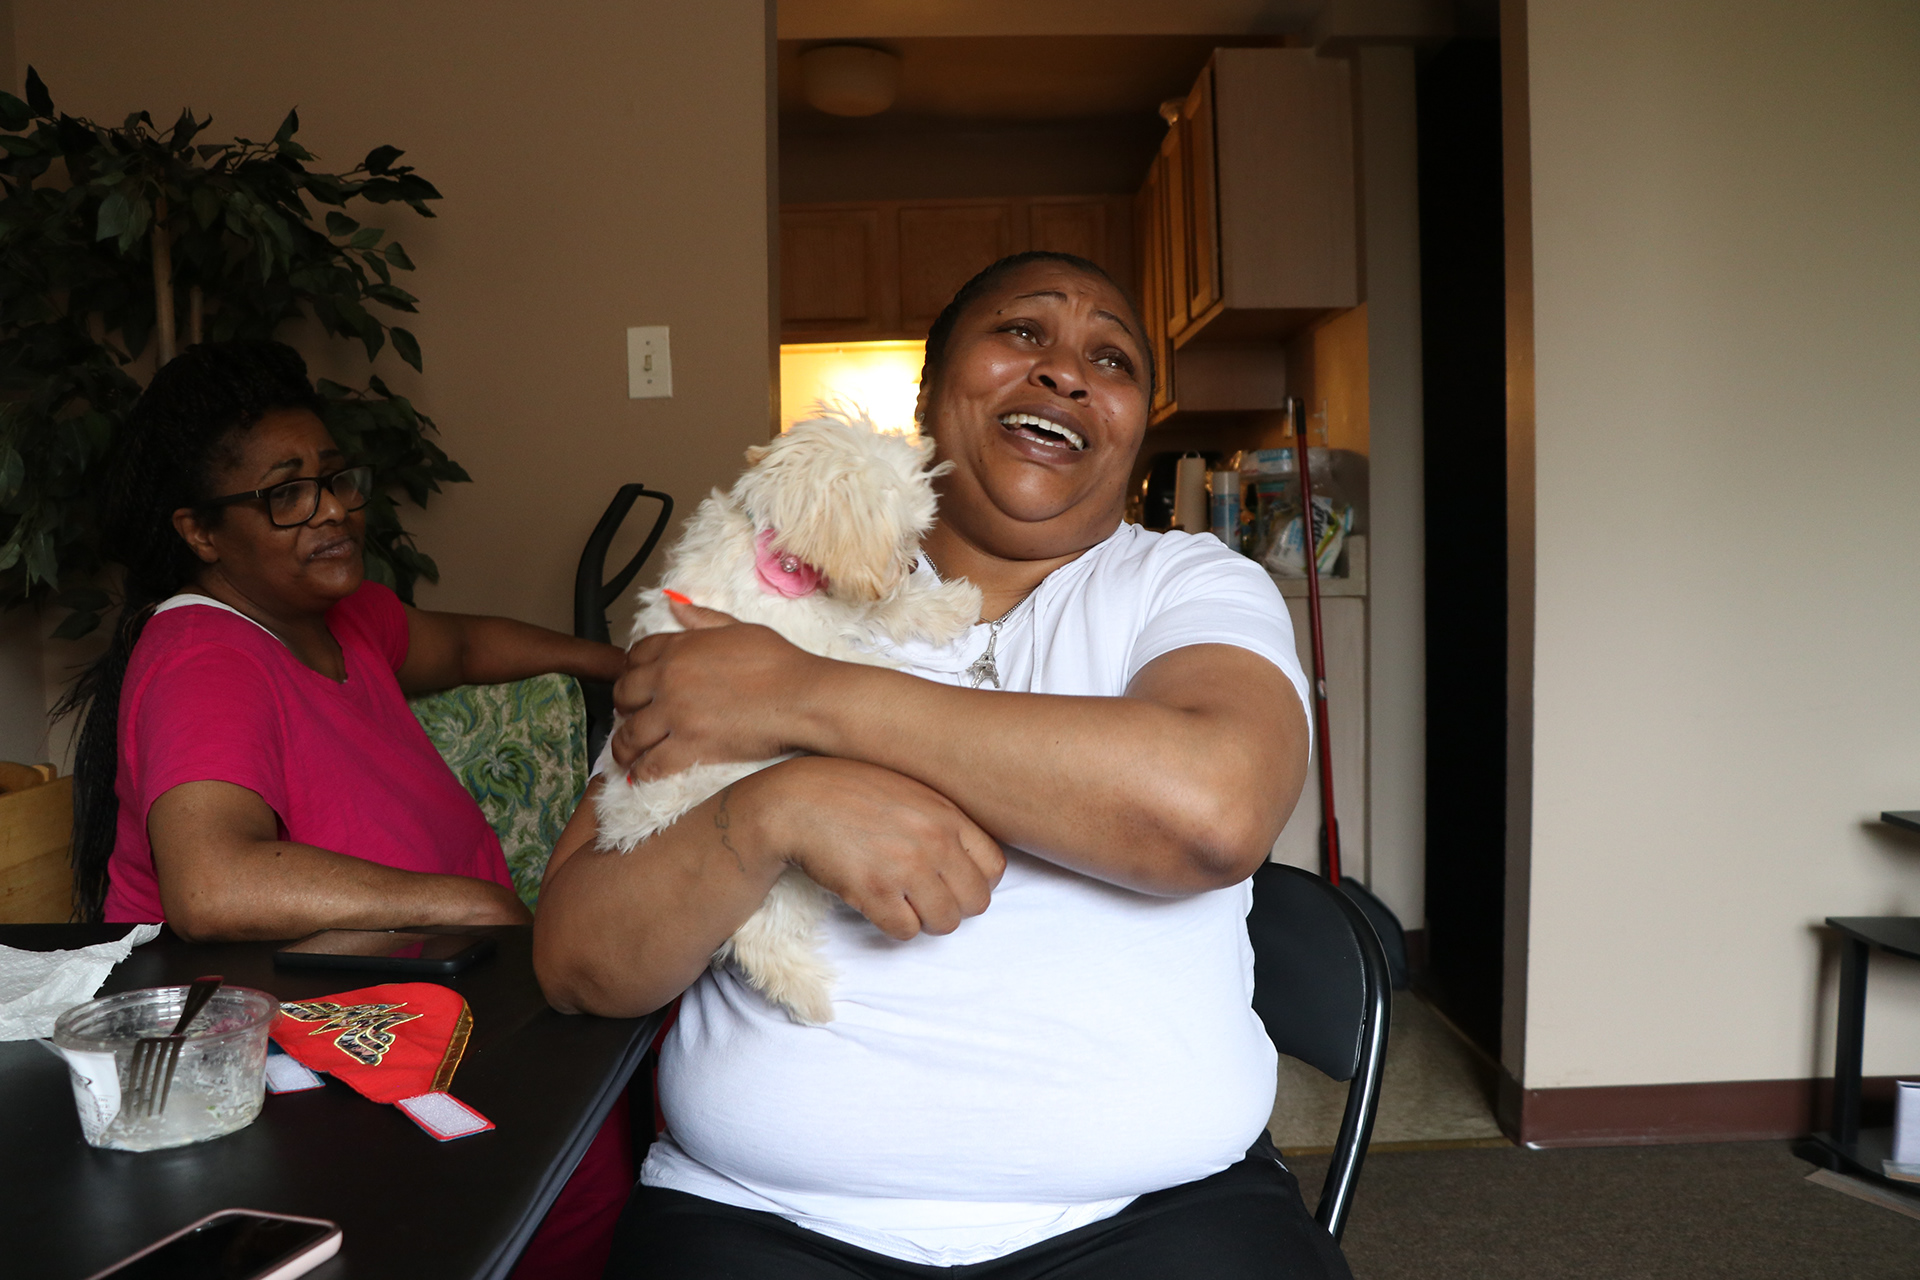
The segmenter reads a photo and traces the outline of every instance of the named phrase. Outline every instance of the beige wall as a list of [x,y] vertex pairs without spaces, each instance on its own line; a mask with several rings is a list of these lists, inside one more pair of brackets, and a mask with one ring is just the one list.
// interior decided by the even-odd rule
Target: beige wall
[[[1804,1076],[1832,1069],[1819,923],[1825,915],[1920,913],[1920,843],[1872,824],[1880,808],[1920,806],[1920,149],[1920,8],[1901,0],[1837,0],[1814,7],[1780,0],[1535,0],[1528,5],[1537,430],[1537,551],[1530,913],[1524,1081],[1529,1088]],[[1870,1074],[1920,1071],[1920,965],[1886,961],[1876,965],[1866,1065]]]
[[[291,105],[301,109],[302,140],[328,166],[349,167],[376,144],[396,144],[445,195],[432,222],[403,211],[386,220],[420,268],[406,285],[424,301],[414,329],[426,354],[423,379],[385,353],[378,368],[440,423],[445,448],[474,475],[407,521],[444,576],[420,595],[429,607],[503,613],[566,628],[578,549],[616,487],[629,479],[672,492],[686,508],[737,471],[742,450],[770,432],[769,221],[769,2],[749,0],[512,3],[508,0],[282,5],[216,0],[160,7],[131,1],[12,0],[17,65],[36,65],[63,110],[114,120],[139,107],[168,120],[185,104],[214,116],[214,135],[268,137]],[[675,397],[667,400],[627,400],[624,329],[635,324],[671,325]]]

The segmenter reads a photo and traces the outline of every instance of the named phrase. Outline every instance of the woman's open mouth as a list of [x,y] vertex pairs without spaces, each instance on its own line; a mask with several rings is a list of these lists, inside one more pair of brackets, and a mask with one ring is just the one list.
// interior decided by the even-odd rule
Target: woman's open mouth
[[1065,425],[1032,413],[1016,412],[1003,415],[998,419],[1005,430],[1044,446],[1071,451],[1083,451],[1088,445],[1083,436]]

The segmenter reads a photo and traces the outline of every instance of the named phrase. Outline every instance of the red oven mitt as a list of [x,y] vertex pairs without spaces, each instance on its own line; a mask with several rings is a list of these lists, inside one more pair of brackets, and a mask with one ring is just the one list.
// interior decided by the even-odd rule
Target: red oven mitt
[[473,1020],[464,998],[449,988],[434,983],[396,983],[373,986],[312,1000],[283,1002],[270,1034],[283,1051],[314,1071],[332,1074],[370,1100],[397,1105],[432,1135],[443,1141],[495,1128],[491,1122],[446,1092],[466,1048]]

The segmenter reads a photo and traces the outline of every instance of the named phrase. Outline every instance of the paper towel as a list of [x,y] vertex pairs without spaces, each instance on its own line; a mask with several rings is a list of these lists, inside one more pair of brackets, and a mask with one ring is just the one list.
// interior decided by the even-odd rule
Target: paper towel
[[92,999],[114,966],[126,958],[132,949],[159,936],[159,924],[140,924],[119,940],[65,951],[39,952],[0,946],[0,1041],[33,1039],[51,1036],[56,1018],[69,1009]]
[[1205,532],[1209,529],[1210,516],[1207,486],[1207,463],[1198,453],[1188,453],[1179,459],[1176,470],[1174,522],[1176,528],[1195,533]]

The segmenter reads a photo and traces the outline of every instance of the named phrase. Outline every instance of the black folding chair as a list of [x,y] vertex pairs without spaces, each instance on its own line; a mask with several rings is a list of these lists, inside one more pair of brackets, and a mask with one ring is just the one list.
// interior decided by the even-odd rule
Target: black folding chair
[[1386,958],[1377,935],[1361,910],[1345,895],[1317,875],[1286,865],[1268,862],[1253,877],[1254,903],[1247,922],[1255,963],[1254,1006],[1277,1050],[1311,1065],[1334,1080],[1350,1082],[1342,1122],[1314,1216],[1337,1243],[1341,1238],[1377,1113],[1388,1032],[1391,992]]
[[[584,546],[577,569],[574,604],[574,634],[578,637],[610,643],[610,626],[606,614],[607,607],[625,591],[661,539],[674,508],[672,496],[632,483],[621,486]],[[643,497],[658,501],[662,505],[652,528],[634,557],[611,579],[605,579],[605,562],[612,540],[637,500]],[[588,759],[596,761],[612,726],[613,710],[610,684],[585,680],[581,681],[587,716]]]

